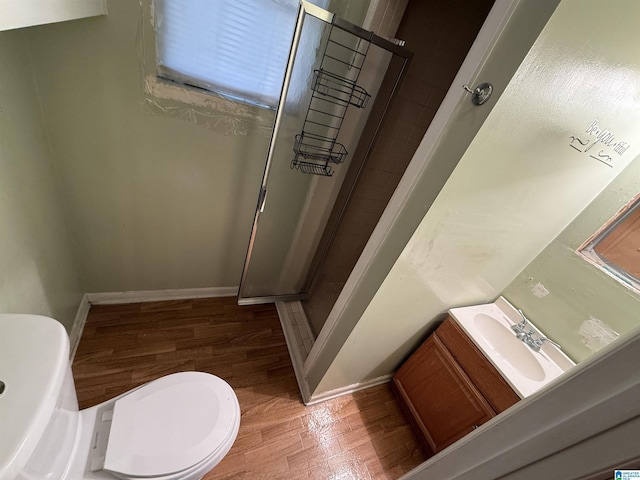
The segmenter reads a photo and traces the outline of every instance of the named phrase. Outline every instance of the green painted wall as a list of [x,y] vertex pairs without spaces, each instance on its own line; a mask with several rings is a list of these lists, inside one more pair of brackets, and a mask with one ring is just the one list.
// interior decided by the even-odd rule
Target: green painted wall
[[72,257],[72,247],[51,162],[24,35],[22,31],[0,32],[0,135],[0,312],[43,314],[57,319],[70,329],[83,292],[78,271]]
[[186,119],[160,114],[145,105],[141,58],[142,8],[137,1],[109,1],[107,16],[36,27],[27,30],[26,35],[51,147],[52,158],[64,197],[64,204],[74,238],[78,263],[88,292],[231,286],[238,285],[247,244],[268,142],[264,131],[245,124],[244,135],[228,134],[227,129],[206,128]]
[[561,344],[565,352],[575,360],[580,361],[587,357],[599,346],[605,343],[597,341],[599,330],[584,329],[591,324],[600,325],[598,321],[622,335],[640,327],[640,296],[576,254],[576,249],[632,198],[640,192],[640,159],[636,159],[537,257],[528,265],[504,291],[505,297],[521,308],[529,318],[549,336]]
[[[175,101],[150,99],[144,92],[144,76],[155,71],[148,58],[153,58],[153,39],[147,0],[139,2],[113,0],[108,2],[108,16],[37,27],[25,30],[51,148],[52,158],[64,197],[64,203],[75,242],[77,259],[88,292],[232,286],[239,283],[268,145],[272,113],[262,111],[258,122],[251,118],[239,120],[237,105],[227,104],[228,111],[222,114],[207,108],[185,108]],[[336,1],[336,9],[353,21],[362,21],[368,0],[348,1]]]
[[[194,115],[191,109],[176,110],[177,102],[165,101],[151,109],[144,88],[143,38],[148,29],[142,27],[146,18],[140,2],[109,1],[107,16],[20,29],[0,33],[0,222],[0,311],[37,313],[54,316],[70,330],[82,293],[89,292],[204,287],[235,286],[239,281],[266,153],[271,112],[264,112],[257,118],[233,119],[236,109],[223,113],[222,125],[204,109]],[[354,21],[361,21],[369,1],[336,2],[342,14]],[[162,107],[172,110],[171,114],[162,113]]]

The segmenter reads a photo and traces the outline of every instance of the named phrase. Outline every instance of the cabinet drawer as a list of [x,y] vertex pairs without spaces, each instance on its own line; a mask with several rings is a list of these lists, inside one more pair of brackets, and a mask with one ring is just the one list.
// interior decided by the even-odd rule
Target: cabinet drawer
[[496,412],[500,413],[521,399],[504,379],[501,375],[455,321],[449,315],[442,325],[438,328],[436,333],[453,357]]

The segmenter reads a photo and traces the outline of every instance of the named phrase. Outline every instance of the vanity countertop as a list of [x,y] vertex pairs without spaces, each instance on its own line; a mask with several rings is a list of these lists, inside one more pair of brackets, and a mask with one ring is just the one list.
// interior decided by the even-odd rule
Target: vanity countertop
[[[518,310],[503,297],[499,297],[494,303],[449,309],[449,313],[522,399],[534,393],[575,365],[575,363],[553,344],[545,342],[539,351],[535,351],[518,338],[510,327],[521,322],[522,318]],[[533,330],[536,336],[543,334],[529,321],[525,330]]]

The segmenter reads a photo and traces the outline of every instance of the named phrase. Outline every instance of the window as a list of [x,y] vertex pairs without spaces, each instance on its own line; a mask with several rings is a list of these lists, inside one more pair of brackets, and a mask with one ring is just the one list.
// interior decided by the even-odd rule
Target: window
[[640,292],[640,195],[637,195],[631,202],[622,209],[590,239],[578,250],[583,256],[626,285]]
[[265,107],[275,107],[279,97],[295,24],[299,2],[295,0],[155,0],[156,51],[158,75],[170,80],[205,89],[235,99]]

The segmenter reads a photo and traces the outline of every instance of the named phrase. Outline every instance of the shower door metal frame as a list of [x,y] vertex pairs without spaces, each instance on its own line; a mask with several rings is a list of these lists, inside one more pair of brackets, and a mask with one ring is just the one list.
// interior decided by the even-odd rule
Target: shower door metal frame
[[[393,87],[383,107],[379,111],[375,130],[368,141],[365,157],[369,154],[379,128],[400,80],[413,54],[402,46],[385,39],[365,29],[346,21],[306,0],[300,0],[299,9],[288,61],[278,104],[261,184],[251,232],[240,283],[237,299],[239,305],[250,305],[283,301],[305,300],[309,296],[308,292],[288,294],[261,296],[243,296],[243,294],[256,236],[260,215],[264,209],[267,195],[267,185],[274,153],[275,140],[279,132],[285,107],[285,99],[289,89],[294,65],[294,61],[300,42],[305,16],[309,15],[356,36],[391,53],[401,59],[402,64]],[[371,116],[376,112],[372,111],[367,123],[371,122]]]

